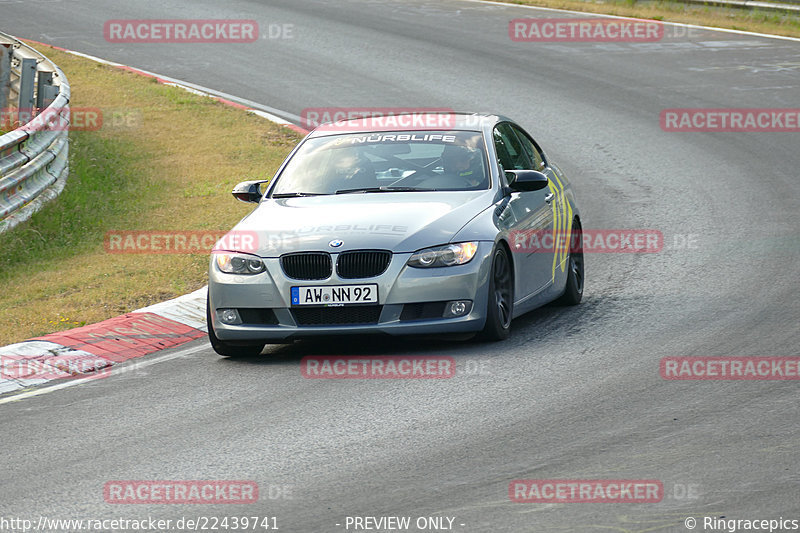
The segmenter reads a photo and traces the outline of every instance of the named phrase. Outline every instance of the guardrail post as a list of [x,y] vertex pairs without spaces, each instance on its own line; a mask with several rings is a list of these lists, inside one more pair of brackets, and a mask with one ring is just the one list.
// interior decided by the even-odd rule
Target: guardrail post
[[[12,49],[11,45],[0,43],[0,115],[5,115],[8,104],[8,98],[11,85],[11,59]],[[0,120],[0,126],[2,126],[2,120]]]
[[37,61],[34,59],[25,58],[21,60],[20,69],[20,78],[19,91],[18,110],[22,113],[24,111],[32,115],[35,104],[34,93]]
[[49,106],[55,99],[59,92],[59,88],[52,84],[53,76],[53,72],[39,71],[36,87],[36,106],[39,111]]

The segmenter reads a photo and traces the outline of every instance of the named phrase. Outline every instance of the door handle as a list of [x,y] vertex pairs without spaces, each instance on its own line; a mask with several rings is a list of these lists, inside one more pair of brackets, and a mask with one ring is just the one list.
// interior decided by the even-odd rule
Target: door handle
[[554,193],[550,192],[545,198],[545,202],[550,203],[554,196]]

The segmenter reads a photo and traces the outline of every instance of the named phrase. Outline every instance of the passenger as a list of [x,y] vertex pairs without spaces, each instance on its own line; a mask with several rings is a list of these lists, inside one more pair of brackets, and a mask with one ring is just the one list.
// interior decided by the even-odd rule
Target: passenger
[[479,186],[484,180],[483,170],[477,157],[477,152],[466,147],[462,146],[448,146],[443,150],[442,157],[442,162],[445,175],[461,178],[465,184],[465,188],[474,188]]
[[332,165],[336,176],[337,189],[345,189],[374,187],[377,183],[375,170],[370,160],[362,155],[358,149],[350,147],[337,149],[336,148],[335,159]]

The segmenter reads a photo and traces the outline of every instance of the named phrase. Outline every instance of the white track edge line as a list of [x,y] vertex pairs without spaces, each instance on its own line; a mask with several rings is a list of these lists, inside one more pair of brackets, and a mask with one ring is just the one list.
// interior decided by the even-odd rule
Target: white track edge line
[[[227,93],[175,78],[115,62],[73,50],[63,49],[64,52],[97,62],[103,64],[115,67],[122,67],[131,69],[165,81],[172,85],[185,89],[196,94],[196,90],[208,96],[215,96],[227,99],[280,118],[284,121],[287,119],[293,123],[299,125],[302,119],[298,115]],[[272,119],[266,116],[261,115],[271,121]],[[280,125],[284,122],[278,122]]]
[[[150,366],[155,364],[190,355],[206,349],[205,345],[182,349],[174,353],[166,354],[161,356],[140,361],[135,361],[131,364],[116,367],[112,366],[107,377],[116,375]],[[84,378],[67,379],[63,382],[55,385],[51,385],[20,393],[12,393],[8,396],[0,399],[0,405],[22,400],[30,397],[42,395],[66,388],[79,385],[85,382],[105,378],[99,378],[95,376],[88,376]]]
[[[508,3],[491,0],[459,0],[466,2],[482,4],[496,5],[510,7],[566,13],[617,19],[632,20],[650,20],[633,17],[580,11],[529,5]],[[730,33],[745,35],[800,42],[800,38],[794,37],[732,29],[669,21],[656,21],[662,24]]]

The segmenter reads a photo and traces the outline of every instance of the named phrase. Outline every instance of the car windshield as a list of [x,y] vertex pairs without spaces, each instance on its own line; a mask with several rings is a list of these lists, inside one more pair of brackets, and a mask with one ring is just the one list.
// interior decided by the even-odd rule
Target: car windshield
[[402,131],[404,132],[350,133],[308,139],[297,151],[277,178],[277,182],[271,192],[272,197],[284,197],[313,195],[445,190],[453,191],[487,189],[489,184],[485,152],[481,133],[469,131]]

